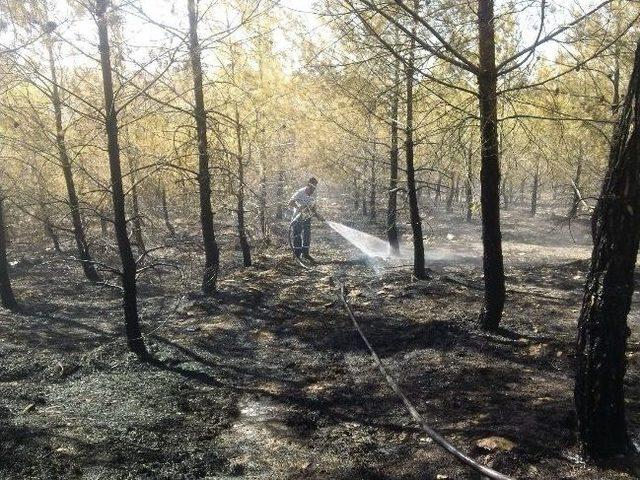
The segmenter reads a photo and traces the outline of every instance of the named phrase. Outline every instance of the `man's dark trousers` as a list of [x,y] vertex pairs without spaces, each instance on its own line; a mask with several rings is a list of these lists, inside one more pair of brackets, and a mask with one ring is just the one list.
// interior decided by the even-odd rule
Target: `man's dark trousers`
[[299,219],[294,222],[293,227],[293,238],[294,252],[297,257],[309,254],[309,250],[311,238],[311,217],[306,219]]

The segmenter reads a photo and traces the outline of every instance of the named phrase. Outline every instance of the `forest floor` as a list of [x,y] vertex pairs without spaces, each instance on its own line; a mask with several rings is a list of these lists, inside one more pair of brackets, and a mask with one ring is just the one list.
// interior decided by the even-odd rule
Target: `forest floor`
[[[349,301],[375,349],[426,420],[460,448],[482,462],[518,479],[622,479],[638,477],[625,467],[602,469],[582,463],[577,455],[572,397],[576,322],[590,250],[587,222],[566,225],[547,211],[532,219],[523,211],[504,211],[503,224],[508,293],[502,331],[487,334],[476,327],[482,299],[480,225],[461,221],[460,214],[429,215],[426,222],[429,280],[414,281],[408,267],[368,259],[327,228],[316,224],[314,254],[320,264],[309,272],[298,267],[284,244],[256,247],[253,268],[224,268],[216,298],[200,296],[196,287],[200,258],[191,243],[174,240],[174,247],[162,251],[162,262],[189,266],[179,270],[164,266],[140,279],[140,307],[146,341],[155,359],[144,364],[128,353],[124,341],[118,291],[85,283],[77,267],[57,254],[23,254],[14,267],[15,289],[24,306],[22,313],[0,313],[0,479],[255,479],[358,480],[460,479],[478,478],[433,444],[410,420],[402,404],[381,377],[337,297],[332,278],[340,278],[350,287]],[[631,314],[627,390],[629,421],[635,441],[640,423],[639,314],[636,301]],[[489,436],[505,440],[481,442]]]

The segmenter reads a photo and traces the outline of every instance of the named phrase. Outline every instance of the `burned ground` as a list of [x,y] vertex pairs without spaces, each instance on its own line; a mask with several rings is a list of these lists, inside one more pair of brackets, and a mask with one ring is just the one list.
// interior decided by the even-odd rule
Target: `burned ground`
[[[18,314],[1,313],[0,322],[0,478],[208,479],[239,478],[290,479],[455,479],[476,478],[439,449],[411,422],[401,403],[381,377],[337,298],[335,279],[346,281],[349,301],[376,350],[425,418],[457,445],[481,461],[517,478],[612,479],[636,478],[627,467],[601,469],[578,461],[572,400],[575,328],[589,252],[587,223],[561,224],[547,211],[534,220],[516,210],[504,215],[505,253],[509,291],[502,331],[492,334],[477,329],[477,316],[482,301],[479,225],[460,226],[452,216],[429,217],[427,251],[432,253],[429,279],[415,282],[406,266],[368,261],[326,228],[314,250],[320,264],[310,272],[299,268],[283,243],[256,248],[255,266],[241,270],[229,259],[215,299],[196,294],[199,262],[193,243],[174,240],[174,247],[159,251],[164,266],[141,277],[140,302],[145,336],[154,359],[144,364],[128,353],[123,340],[119,291],[83,282],[79,269],[56,254],[24,254],[15,267],[16,290],[25,308]],[[632,310],[627,394],[631,427],[639,425],[637,309]],[[478,439],[500,436],[515,444],[509,451],[478,449]],[[379,226],[354,225],[380,235]],[[167,264],[183,265],[181,271]]]

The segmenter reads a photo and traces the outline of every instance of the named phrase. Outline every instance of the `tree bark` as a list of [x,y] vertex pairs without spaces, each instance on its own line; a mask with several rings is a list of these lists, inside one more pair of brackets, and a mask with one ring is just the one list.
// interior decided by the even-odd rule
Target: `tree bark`
[[572,219],[576,218],[579,212],[580,207],[581,203],[581,198],[579,193],[581,176],[582,166],[582,154],[583,156],[582,148],[580,148],[578,158],[577,166],[575,175],[573,180],[572,199],[572,203],[568,214],[568,218]]
[[0,195],[0,298],[3,307],[11,310],[15,310],[18,308],[18,304],[13,292],[10,276],[10,269],[7,256],[7,228],[4,215],[4,197]]
[[532,217],[536,215],[537,211],[539,194],[539,164],[536,164],[532,187],[531,202],[530,214]]
[[140,357],[145,357],[147,353],[140,329],[137,305],[136,264],[128,237],[124,195],[118,137],[117,111],[114,100],[112,73],[108,29],[108,21],[106,17],[107,0],[96,0],[96,15],[98,26],[99,45],[105,104],[105,113],[112,195],[114,218],[114,226],[122,267],[123,307],[124,307],[126,334],[129,348]]
[[456,178],[456,174],[452,172],[452,175],[450,183],[449,192],[447,197],[446,210],[448,212],[452,212],[453,210],[453,205],[455,193]]
[[139,253],[143,255],[146,251],[145,243],[143,237],[142,218],[140,210],[137,176],[138,163],[136,158],[133,158],[133,154],[129,156],[129,163],[131,187],[131,206],[133,215],[131,219],[133,239]]
[[[426,279],[423,235],[417,195],[414,164],[413,115],[413,93],[414,83],[415,39],[416,23],[414,19],[413,28],[413,35],[410,41],[409,59],[406,69],[406,111],[405,134],[406,171],[407,181],[407,190],[409,203],[410,217],[410,221],[412,229],[414,253],[413,273],[416,278],[421,279]],[[417,0],[415,5],[417,9]]]
[[594,217],[594,246],[578,323],[577,356],[577,370],[574,394],[578,421],[579,439],[584,456],[593,459],[600,459],[628,453],[631,449],[626,423],[624,399],[624,379],[626,367],[626,340],[630,333],[627,323],[634,287],[634,273],[640,238],[640,184],[638,180],[640,171],[640,42],[636,48],[634,68],[613,137],[608,167]]
[[240,247],[243,255],[243,266],[248,267],[252,265],[250,246],[246,235],[245,220],[244,197],[244,161],[243,154],[242,135],[239,112],[236,105],[235,115],[237,147],[237,163],[238,185],[236,194],[237,198],[237,224]]
[[61,168],[64,176],[75,241],[79,259],[81,263],[85,277],[89,280],[95,282],[100,281],[100,277],[96,270],[88,245],[85,231],[80,213],[80,203],[75,184],[71,163],[66,146],[65,133],[62,122],[62,104],[59,91],[57,76],[57,72],[51,39],[47,38],[46,42],[49,59],[50,74],[52,81],[51,100],[54,110],[56,133],[56,144]]
[[283,197],[284,193],[285,173],[283,168],[279,168],[277,176],[276,189],[276,200],[277,204],[275,218],[276,216],[276,220],[282,220],[284,217],[284,212],[283,205],[286,203]]
[[499,143],[497,125],[497,73],[495,57],[494,0],[478,0],[479,61],[480,61],[478,78],[481,133],[481,197],[484,283],[485,281],[484,303],[480,316],[480,324],[483,329],[494,330],[498,328],[502,315],[505,299],[505,283],[500,224],[500,203],[499,192],[500,182]]
[[160,196],[162,213],[165,226],[170,236],[175,236],[176,234],[175,229],[171,222],[168,204],[166,189],[164,185],[160,185]]
[[391,141],[389,169],[390,176],[387,209],[387,236],[391,253],[395,255],[399,254],[399,238],[397,226],[397,204],[399,160],[399,148],[398,144],[399,134],[399,127],[398,122],[400,94],[398,90],[400,65],[396,61],[395,68],[395,84],[391,101]]
[[473,186],[472,165],[471,148],[468,153],[466,162],[467,172],[465,185],[466,203],[466,220],[469,224],[472,220],[473,210]]
[[202,285],[202,289],[205,294],[212,294],[216,292],[216,287],[219,270],[219,248],[216,240],[213,219],[213,214],[211,202],[211,181],[209,167],[209,159],[207,135],[207,116],[204,103],[203,82],[200,49],[197,31],[198,20],[196,11],[195,0],[188,0],[189,34],[189,46],[194,88],[194,98],[195,102],[194,115],[196,125],[198,145],[199,167],[198,176],[201,226],[205,255],[205,265]]

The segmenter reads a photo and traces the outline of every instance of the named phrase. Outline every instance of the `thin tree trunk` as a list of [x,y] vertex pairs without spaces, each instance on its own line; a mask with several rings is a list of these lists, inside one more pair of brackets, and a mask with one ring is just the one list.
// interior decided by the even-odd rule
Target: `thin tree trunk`
[[397,207],[399,146],[398,145],[399,129],[398,122],[400,94],[398,90],[400,65],[396,61],[395,68],[395,72],[393,96],[391,103],[391,145],[389,157],[390,176],[387,209],[387,236],[390,248],[392,254],[399,254],[399,242],[397,224]]
[[145,253],[146,249],[143,235],[142,218],[140,210],[138,188],[137,175],[138,161],[130,155],[128,164],[129,163],[131,186],[131,204],[133,216],[131,220],[134,243],[138,249],[139,253]]
[[100,211],[100,217],[101,233],[103,237],[108,237],[109,234],[108,229],[109,221],[107,217],[107,213],[105,208]]
[[495,57],[494,0],[478,0],[479,59],[480,63],[478,78],[481,133],[481,196],[483,251],[483,266],[485,287],[483,307],[480,316],[480,326],[490,331],[498,328],[502,315],[505,299],[505,284],[500,225],[500,201],[499,194],[500,180],[499,147],[497,124],[497,73]]
[[530,215],[535,216],[537,212],[539,193],[539,166],[540,165],[536,164],[532,187],[531,202]]
[[276,200],[277,204],[276,211],[276,220],[282,220],[284,217],[283,206],[285,202],[283,197],[284,193],[285,173],[283,168],[279,168],[277,176],[276,189]]
[[578,326],[577,355],[577,374],[574,394],[578,421],[579,439],[584,455],[589,458],[600,459],[628,453],[631,449],[626,423],[624,395],[624,379],[626,367],[626,340],[630,333],[627,321],[634,289],[634,273],[640,239],[640,186],[638,179],[640,172],[640,53],[640,43],[638,43],[627,96],[621,108],[621,113],[613,136],[609,164],[594,217],[594,246]]
[[267,211],[267,185],[265,168],[263,154],[261,151],[260,170],[260,176],[259,211],[259,221],[261,234],[263,239],[268,239]]
[[219,248],[216,240],[213,219],[213,214],[211,202],[211,181],[209,167],[209,159],[207,135],[207,116],[204,103],[203,82],[199,41],[197,31],[197,17],[195,0],[188,0],[189,32],[189,40],[190,56],[194,87],[194,97],[195,101],[194,116],[196,124],[198,144],[199,166],[198,180],[199,186],[200,216],[205,256],[205,265],[202,286],[203,292],[207,294],[215,294],[219,268]]
[[473,186],[472,165],[471,148],[468,153],[466,162],[467,172],[465,185],[466,201],[466,220],[469,224],[472,220],[473,210]]
[[244,206],[244,162],[243,153],[242,136],[239,111],[236,105],[235,115],[237,148],[237,172],[238,176],[237,201],[237,224],[240,247],[243,255],[243,266],[248,267],[252,265],[250,246],[246,236],[245,221],[244,217],[245,213]]
[[507,187],[508,179],[507,181],[506,173],[505,176],[503,176],[501,188],[501,193],[503,200],[504,210],[508,210],[509,208],[509,197]]
[[4,213],[4,197],[3,198],[0,193],[0,298],[3,307],[12,310],[17,310],[18,304],[14,295],[11,283],[10,274],[10,269],[7,256],[7,228]]
[[166,189],[162,184],[160,193],[161,195],[161,204],[164,222],[168,232],[171,237],[176,235],[175,229],[171,223],[168,205]]
[[64,176],[75,241],[79,259],[81,263],[85,277],[89,280],[95,282],[100,281],[100,277],[96,270],[88,245],[85,232],[80,213],[80,203],[76,188],[72,170],[71,162],[66,148],[65,133],[62,122],[62,104],[59,91],[55,61],[51,39],[47,39],[46,43],[48,52],[49,59],[50,73],[52,80],[51,100],[53,105],[54,111],[56,130],[56,142],[60,164]]
[[370,202],[369,211],[369,217],[372,222],[376,220],[377,212],[376,204],[377,202],[377,190],[376,185],[377,181],[376,176],[376,153],[375,145],[372,153],[370,168],[371,166],[371,184],[370,195],[369,204]]
[[96,0],[96,14],[98,25],[99,44],[105,103],[105,115],[108,144],[108,154],[110,170],[115,230],[122,267],[123,302],[126,332],[129,348],[140,357],[145,357],[147,353],[140,329],[137,305],[136,265],[127,233],[125,203],[118,138],[117,109],[114,102],[114,96],[109,44],[108,23],[106,12],[108,0]]
[[358,183],[356,179],[354,177],[353,184],[354,195],[353,197],[354,205],[354,209],[357,213],[360,207],[360,191]]
[[[410,219],[413,237],[414,257],[413,273],[416,278],[421,279],[426,279],[423,234],[417,196],[414,163],[413,116],[413,95],[414,81],[415,39],[416,23],[414,19],[413,28],[413,35],[410,41],[410,47],[408,64],[406,70],[406,110],[405,143],[407,186],[410,214]],[[417,0],[415,0],[415,7],[417,11],[418,5]]]
[[442,193],[442,189],[443,177],[442,173],[439,173],[437,182],[436,187],[435,197],[434,201],[437,206],[441,201]]
[[368,164],[367,160],[365,160],[365,163],[362,178],[363,176],[362,183],[362,199],[361,197],[362,203],[361,205],[362,209],[362,216],[367,218],[368,212],[367,192],[366,187],[366,168]]
[[581,176],[582,164],[582,149],[579,150],[578,160],[577,164],[576,171],[573,181],[573,188],[572,203],[568,214],[568,218],[572,219],[576,218],[579,212],[581,201],[580,192],[579,194]]
[[453,205],[455,193],[456,178],[456,174],[452,173],[449,190],[448,197],[447,195],[446,210],[448,212],[452,212],[453,210]]

